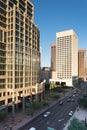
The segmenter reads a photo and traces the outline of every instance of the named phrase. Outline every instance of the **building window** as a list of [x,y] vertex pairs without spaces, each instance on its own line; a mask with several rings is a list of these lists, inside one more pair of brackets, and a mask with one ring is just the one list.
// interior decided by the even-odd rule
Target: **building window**
[[3,96],[5,96],[5,92],[4,91]]
[[5,100],[1,100],[3,101],[0,101],[0,106],[1,106],[5,104]]
[[2,30],[0,30],[0,41],[2,41],[2,36],[3,38],[2,31]]
[[4,42],[6,42],[6,32],[4,32]]
[[10,98],[9,100],[8,98],[8,103],[12,102],[12,98]]

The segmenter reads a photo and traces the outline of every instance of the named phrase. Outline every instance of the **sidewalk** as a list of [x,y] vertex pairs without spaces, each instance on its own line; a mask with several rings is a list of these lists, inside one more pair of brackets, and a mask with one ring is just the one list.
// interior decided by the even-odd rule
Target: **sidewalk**
[[7,118],[2,122],[0,122],[0,130],[16,130],[18,126],[20,126],[24,124],[25,123],[27,123],[25,122],[31,118],[31,117],[23,114],[22,112],[18,112],[20,113],[15,113],[14,121],[12,121],[12,119],[11,114],[7,116]]
[[85,121],[86,118],[87,120],[87,110],[79,108],[79,111],[76,110],[74,114],[71,118],[67,123],[64,129],[62,130],[67,130],[68,126],[70,125],[70,121],[75,117],[78,119],[80,120],[78,121]]

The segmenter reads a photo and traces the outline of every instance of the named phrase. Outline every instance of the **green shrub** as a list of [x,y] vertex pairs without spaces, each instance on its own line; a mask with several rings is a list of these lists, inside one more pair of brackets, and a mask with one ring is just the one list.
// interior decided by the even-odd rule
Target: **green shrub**
[[5,119],[7,115],[6,111],[0,111],[0,121],[4,120]]
[[81,106],[85,108],[87,108],[87,98],[83,97],[84,98],[79,98],[78,101],[79,106]]
[[47,101],[43,101],[42,103],[44,107],[48,106],[49,104],[49,102]]
[[54,93],[53,96],[54,99],[59,99],[60,97],[58,93]]
[[62,88],[58,88],[58,92],[60,93],[64,91]]
[[84,125],[80,122],[79,121],[77,118],[73,118],[75,119],[71,120],[69,127],[68,125],[68,130],[87,130],[87,128],[84,126],[86,125]]
[[34,101],[31,105],[31,109],[32,108],[35,110],[37,110],[43,107],[43,104],[42,103],[38,101]]
[[27,110],[26,108],[25,114],[30,115],[32,115],[32,117],[34,113],[39,109],[43,107],[43,103],[42,103],[38,101],[34,101],[34,103],[33,101],[31,105]]
[[27,110],[26,108],[25,114],[30,115],[32,115],[33,117],[34,111],[34,110],[30,108],[28,108]]

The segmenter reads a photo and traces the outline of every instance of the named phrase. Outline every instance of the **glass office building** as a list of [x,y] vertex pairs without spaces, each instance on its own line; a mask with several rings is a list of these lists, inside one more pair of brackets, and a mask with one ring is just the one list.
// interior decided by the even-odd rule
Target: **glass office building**
[[20,96],[23,97],[28,98],[31,96],[32,92],[32,88],[35,89],[36,85],[36,84],[40,82],[39,80],[40,62],[40,32],[36,25],[34,23],[34,6],[31,2],[30,0],[1,0],[0,3],[0,107],[4,106],[8,106],[12,104],[12,102],[15,102],[15,104],[19,104],[21,102],[20,97]]

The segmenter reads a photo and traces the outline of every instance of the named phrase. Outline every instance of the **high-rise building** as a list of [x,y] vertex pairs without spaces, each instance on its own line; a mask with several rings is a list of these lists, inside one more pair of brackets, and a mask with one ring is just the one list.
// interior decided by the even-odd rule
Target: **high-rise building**
[[35,95],[36,83],[39,83],[40,79],[39,77],[40,65],[40,41],[39,43],[40,36],[40,32],[36,25],[34,23],[34,6],[31,2],[30,0],[1,0],[0,3],[0,107],[5,106],[10,106],[12,103],[16,105],[21,102],[20,97],[20,96],[26,100],[26,96],[28,99],[31,95],[33,90],[34,93]]
[[51,45],[51,70],[54,71],[56,70],[56,44],[54,43],[52,44]]
[[86,59],[86,49],[82,48],[78,50],[78,78],[81,79],[85,80],[86,73],[85,68],[86,63],[85,65]]
[[44,67],[41,69],[40,78],[41,82],[45,80],[46,80],[46,84],[49,84],[49,80],[51,77],[51,68],[49,67]]
[[87,58],[86,56],[85,63],[85,79],[87,82]]
[[69,31],[65,31],[56,33],[56,74],[54,79],[50,79],[50,82],[55,82],[57,84],[72,86],[78,81],[78,38],[74,31],[72,30],[67,30]]

